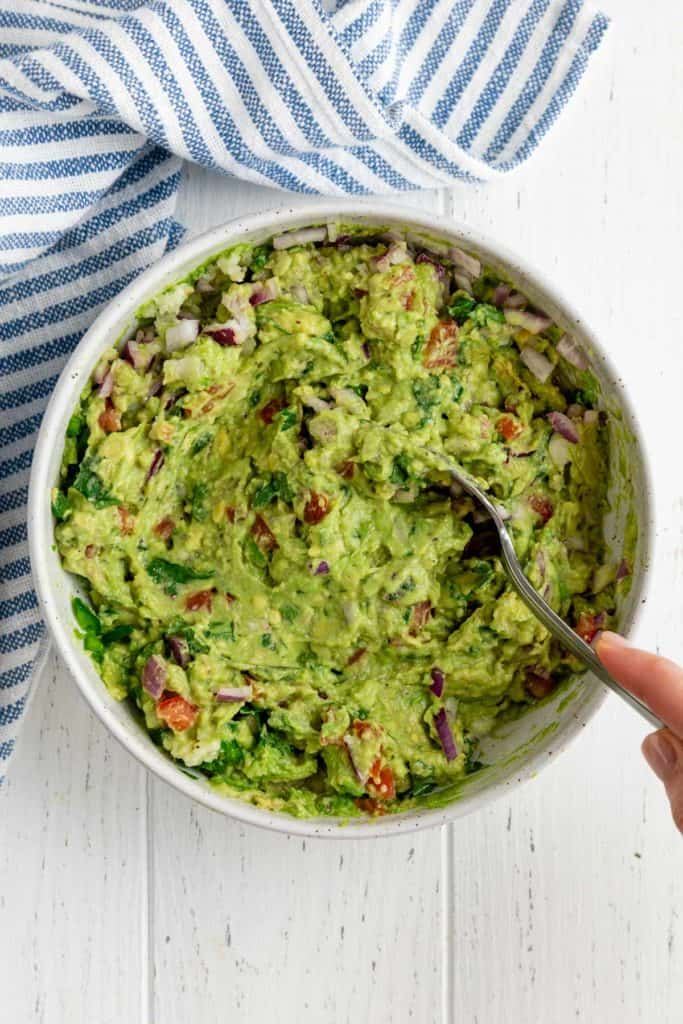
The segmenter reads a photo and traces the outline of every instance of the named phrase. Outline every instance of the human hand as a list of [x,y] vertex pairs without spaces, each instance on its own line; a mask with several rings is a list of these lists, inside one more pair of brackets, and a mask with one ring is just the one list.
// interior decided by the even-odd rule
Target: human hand
[[632,693],[644,702],[668,726],[646,737],[642,745],[642,750],[647,762],[664,784],[676,826],[683,834],[683,669],[668,659],[633,647],[619,635],[611,632],[603,632],[597,636],[593,644],[598,656],[609,672]]

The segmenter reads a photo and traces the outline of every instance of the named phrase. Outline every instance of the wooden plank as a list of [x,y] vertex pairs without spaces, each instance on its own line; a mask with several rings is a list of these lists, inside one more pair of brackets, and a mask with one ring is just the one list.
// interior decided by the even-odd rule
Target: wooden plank
[[3,1021],[60,1022],[91,1021],[103,1024],[140,1021],[146,959],[146,850],[145,773],[104,730],[88,710],[63,666],[52,655],[48,660],[0,800],[0,965]]

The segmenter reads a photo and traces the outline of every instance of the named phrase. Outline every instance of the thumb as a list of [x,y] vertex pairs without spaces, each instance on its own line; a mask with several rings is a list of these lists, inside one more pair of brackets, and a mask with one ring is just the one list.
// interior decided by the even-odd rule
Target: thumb
[[664,784],[671,807],[672,816],[679,831],[683,833],[683,742],[666,728],[647,736],[641,748],[648,763]]
[[624,638],[613,632],[602,632],[594,642],[594,647],[599,658],[610,673],[633,694],[645,702],[650,709],[678,736],[683,738],[683,670],[669,659],[632,647]]

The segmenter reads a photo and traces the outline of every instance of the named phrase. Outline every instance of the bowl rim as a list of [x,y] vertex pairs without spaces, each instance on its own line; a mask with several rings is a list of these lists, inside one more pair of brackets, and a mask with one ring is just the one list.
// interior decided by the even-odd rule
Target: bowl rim
[[611,381],[619,385],[619,401],[638,452],[645,493],[641,495],[642,513],[639,517],[640,570],[632,581],[637,594],[626,626],[629,631],[640,616],[647,595],[654,529],[651,477],[647,450],[631,403],[608,354],[554,283],[540,269],[477,229],[437,212],[428,215],[409,206],[386,201],[315,197],[291,206],[284,205],[230,220],[190,239],[149,267],[104,307],[77,345],[61,373],[44,414],[32,461],[27,510],[30,560],[39,606],[51,637],[89,707],[123,747],[145,767],[180,792],[212,810],[251,825],[290,835],[341,839],[372,838],[404,834],[444,824],[493,802],[507,791],[532,778],[571,743],[602,704],[608,691],[589,675],[585,677],[586,696],[579,712],[573,711],[559,733],[552,737],[552,751],[543,743],[509,779],[496,781],[480,792],[455,797],[447,806],[431,809],[415,809],[370,820],[300,819],[223,795],[183,773],[174,762],[155,749],[141,729],[139,737],[119,722],[106,700],[112,701],[92,663],[89,673],[77,652],[77,640],[57,614],[52,598],[53,584],[48,571],[48,558],[52,544],[52,530],[46,530],[41,507],[52,484],[49,469],[57,424],[72,407],[96,361],[94,356],[110,344],[123,317],[131,316],[143,301],[178,276],[251,233],[269,233],[342,218],[365,220],[369,223],[397,222],[439,238],[451,238],[476,252],[485,251],[528,282],[570,323],[574,324],[595,349]]

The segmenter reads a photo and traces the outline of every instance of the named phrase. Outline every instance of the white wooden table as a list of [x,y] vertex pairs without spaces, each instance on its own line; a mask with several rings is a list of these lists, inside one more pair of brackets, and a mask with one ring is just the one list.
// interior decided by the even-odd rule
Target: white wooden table
[[[57,1024],[213,1024],[217,1021],[322,1024],[351,1021],[480,1024],[666,1024],[683,1018],[683,858],[662,793],[640,759],[641,722],[612,697],[575,745],[533,782],[487,810],[445,829],[379,842],[302,841],[242,827],[202,809],[147,775],[103,730],[81,701],[67,674],[53,658],[45,670],[0,802],[0,1020]],[[499,186],[409,197],[406,202],[435,209],[480,227],[550,270],[595,328],[621,368],[649,438],[659,517],[652,589],[638,632],[639,642],[683,660],[681,613],[683,602],[681,456],[683,303],[682,299],[683,19],[673,1],[604,0],[602,6],[616,18],[604,54],[555,136],[528,168]],[[193,233],[239,213],[277,204],[278,195],[190,169],[185,179],[179,215]]]

